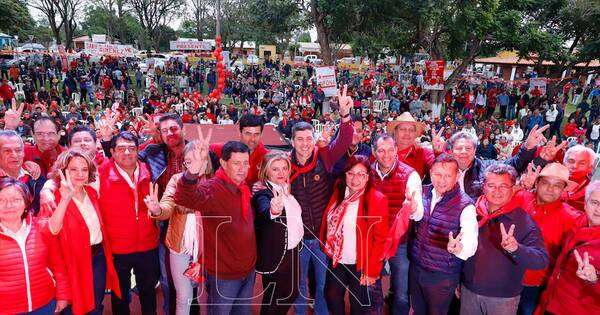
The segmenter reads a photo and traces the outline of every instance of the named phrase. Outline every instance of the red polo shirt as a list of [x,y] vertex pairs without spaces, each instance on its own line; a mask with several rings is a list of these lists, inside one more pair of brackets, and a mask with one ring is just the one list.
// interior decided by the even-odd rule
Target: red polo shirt
[[427,174],[434,162],[435,156],[432,150],[418,146],[413,145],[403,150],[398,149],[398,156],[399,160],[412,167],[419,175],[422,178]]

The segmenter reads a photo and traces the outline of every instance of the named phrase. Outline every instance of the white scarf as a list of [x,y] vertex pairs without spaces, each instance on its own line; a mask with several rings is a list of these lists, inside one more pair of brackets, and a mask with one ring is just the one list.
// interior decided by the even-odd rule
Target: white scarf
[[201,220],[197,220],[196,214],[192,213],[186,215],[186,220],[183,234],[182,239],[182,243],[181,252],[192,256],[192,261],[195,262],[197,261],[199,252],[199,235],[197,232],[197,224],[201,224]]

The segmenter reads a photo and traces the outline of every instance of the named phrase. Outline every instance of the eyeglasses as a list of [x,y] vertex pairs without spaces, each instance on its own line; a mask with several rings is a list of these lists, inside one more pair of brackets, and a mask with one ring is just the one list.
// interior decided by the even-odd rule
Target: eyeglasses
[[179,126],[171,126],[173,127],[165,128],[160,129],[161,134],[167,134],[170,130],[171,132],[172,133],[176,133],[180,131],[180,130]]
[[599,206],[600,208],[600,201],[594,200],[588,200],[587,203],[594,209],[598,208]]
[[12,197],[14,198],[6,199],[0,199],[0,207],[6,207],[9,203],[12,205],[22,205],[20,204],[24,203],[24,199],[21,197]]
[[45,138],[51,137],[55,137],[57,134],[57,132],[35,132],[36,137]]
[[513,185],[502,184],[497,186],[498,185],[489,184],[485,184],[485,188],[489,190],[494,190],[507,191],[513,188]]
[[119,145],[115,147],[115,151],[121,153],[123,153],[127,151],[127,150],[130,152],[134,152],[138,150],[138,148],[134,145]]
[[357,178],[361,180],[368,178],[368,173],[364,172],[360,172],[354,173],[350,172],[346,172],[346,176],[349,178]]

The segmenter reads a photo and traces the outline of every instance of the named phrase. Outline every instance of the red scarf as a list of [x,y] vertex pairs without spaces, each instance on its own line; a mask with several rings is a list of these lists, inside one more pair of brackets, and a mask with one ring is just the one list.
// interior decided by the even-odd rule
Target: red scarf
[[[327,216],[326,240],[324,249],[326,254],[328,254],[332,259],[333,267],[335,268],[342,257],[343,241],[343,227],[344,217],[350,204],[359,200],[363,195],[365,191],[363,187],[363,189],[345,197],[338,205],[333,204],[326,210]],[[343,193],[338,191],[332,196],[332,200],[336,200],[339,193]]]
[[238,185],[233,182],[225,172],[223,168],[219,168],[215,173],[215,177],[222,179],[225,182],[233,185],[241,191],[242,197],[242,214],[245,221],[248,222],[250,213],[250,197],[251,195],[249,187],[243,182]]
[[505,214],[512,212],[515,208],[519,206],[517,198],[511,198],[510,202],[492,213],[488,212],[487,198],[483,195],[478,198],[475,205],[478,218],[479,227],[484,226],[488,221],[498,217]]
[[[302,174],[306,173],[312,170],[316,165],[317,160],[318,156],[318,148],[316,145],[313,152],[313,155],[311,160],[307,165],[303,166],[298,166],[294,163],[291,163],[292,168],[291,170],[291,174],[289,182],[293,182],[295,178]],[[294,154],[294,151],[292,151],[291,154]]]

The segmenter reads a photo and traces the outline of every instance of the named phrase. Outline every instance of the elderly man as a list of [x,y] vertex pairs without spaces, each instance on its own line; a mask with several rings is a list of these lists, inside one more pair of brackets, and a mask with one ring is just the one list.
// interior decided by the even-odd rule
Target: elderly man
[[504,163],[513,167],[519,172],[524,172],[527,166],[534,158],[537,146],[544,138],[543,133],[548,127],[548,126],[539,129],[535,128],[529,135],[526,141],[519,151],[517,155],[508,160],[501,162],[493,160],[484,160],[476,158],[477,138],[466,132],[462,131],[453,135],[449,141],[448,145],[459,166],[459,178],[458,182],[462,190],[466,192],[474,200],[478,198],[482,193],[483,175],[486,168],[493,164]]
[[0,130],[0,177],[9,176],[25,183],[28,187],[33,196],[32,207],[34,214],[37,214],[39,210],[39,202],[40,192],[46,179],[45,177],[41,176],[36,179],[28,172],[23,168],[24,152],[24,144],[20,136],[13,131],[9,130]]
[[517,311],[521,292],[524,273],[528,269],[538,270],[546,267],[548,263],[548,257],[540,230],[535,222],[521,207],[517,201],[513,198],[517,174],[514,168],[509,165],[499,163],[490,165],[484,172],[483,195],[477,199],[476,208],[479,220],[478,248],[474,256],[468,259],[463,267],[461,293],[461,314],[465,315],[480,314],[514,315]]
[[[523,209],[531,216],[540,228],[549,257],[550,261],[549,265],[544,270],[527,270],[523,282],[524,286],[519,305],[519,315],[529,315],[533,314],[538,304],[540,296],[545,288],[561,249],[562,242],[566,234],[572,229],[581,213],[566,203],[561,202],[560,197],[563,192],[573,188],[577,184],[569,180],[569,170],[560,163],[550,163],[544,167],[535,180],[535,188],[534,192],[524,190],[517,193],[515,198]],[[529,173],[521,178],[521,185],[527,182],[524,178],[537,175]]]
[[569,180],[576,182],[577,184],[573,189],[565,191],[562,196],[562,200],[580,211],[584,211],[586,186],[590,183],[594,170],[594,164],[596,156],[593,150],[582,145],[575,145],[567,150],[564,156],[563,164],[569,169]]
[[444,154],[437,156],[431,168],[431,177],[432,185],[424,186],[423,198],[424,216],[415,223],[416,236],[412,244],[410,274],[410,286],[412,306],[415,314],[443,315],[447,314],[456,289],[459,283],[461,271],[465,260],[474,255],[477,248],[478,227],[475,208],[471,199],[466,193],[461,190],[457,182],[458,176],[458,164],[455,158],[450,155]]
[[[387,123],[387,134],[393,134],[398,151],[397,155],[399,160],[413,168],[419,174],[421,178],[425,177],[430,169],[435,157],[433,152],[429,149],[416,145],[416,138],[419,136],[418,131],[418,122],[413,118],[409,112],[404,112],[394,120]],[[440,152],[444,148],[434,148]]]
[[[408,292],[409,261],[407,254],[408,223],[410,218],[420,219],[423,215],[423,208],[421,188],[421,179],[418,173],[412,168],[398,159],[396,144],[393,137],[383,133],[374,141],[373,150],[376,160],[371,167],[371,176],[374,186],[387,196],[389,204],[389,227],[401,225],[402,229],[397,231],[391,230],[388,239],[396,240],[390,245],[392,252],[388,254],[391,272],[390,289],[391,310],[393,314],[408,314],[410,307]],[[405,203],[414,200],[417,206],[415,213],[408,213],[402,210]]]
[[558,315],[577,314],[600,314],[600,286],[598,282],[598,270],[600,270],[600,214],[600,181],[594,181],[587,186],[585,197],[585,215],[580,216],[575,227],[566,235],[562,244],[562,250],[556,261],[555,267],[540,305],[541,313],[545,312]]

